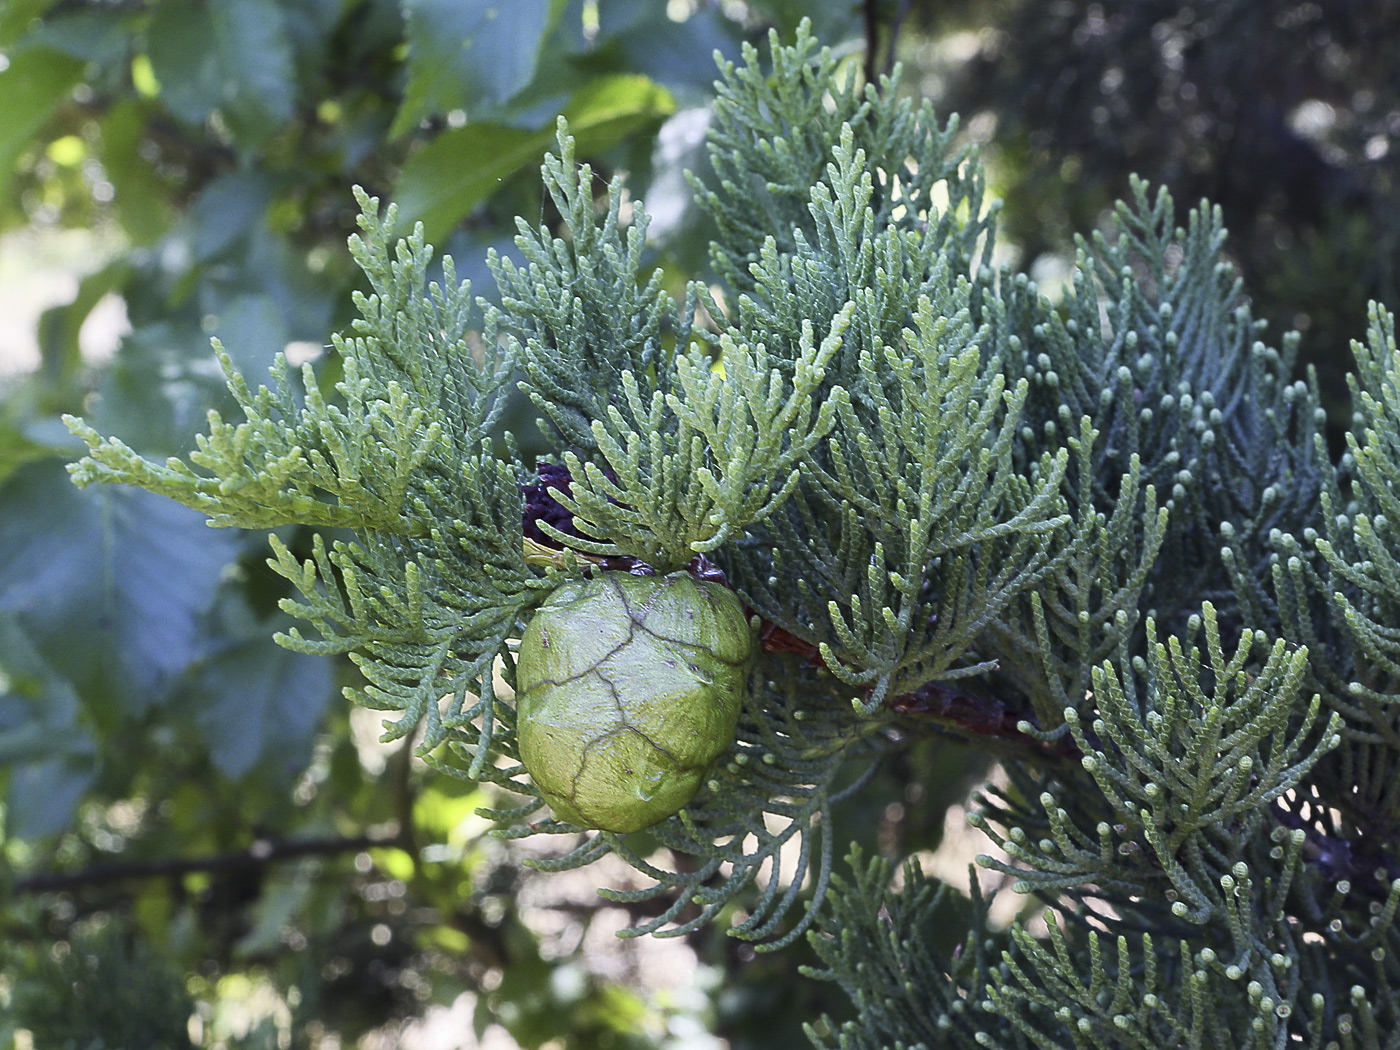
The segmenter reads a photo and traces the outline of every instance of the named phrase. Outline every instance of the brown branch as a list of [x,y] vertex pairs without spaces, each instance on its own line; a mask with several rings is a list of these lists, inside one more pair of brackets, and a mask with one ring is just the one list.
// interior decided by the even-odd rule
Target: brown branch
[[258,839],[243,850],[201,857],[173,858],[100,864],[73,872],[54,872],[38,874],[16,880],[12,887],[14,893],[54,892],[135,879],[167,878],[202,872],[225,872],[258,867],[299,857],[361,851],[366,849],[403,846],[402,833],[396,831],[392,834],[367,834],[358,836],[280,840]]
[[891,73],[897,60],[897,45],[904,21],[910,12],[912,5],[912,0],[900,0],[898,8],[890,23],[884,63],[881,72],[885,74]]
[[[900,714],[952,732],[969,743],[994,751],[1030,752],[1060,758],[1077,758],[1081,752],[1069,736],[1046,741],[1020,731],[1019,724],[1024,721],[1034,726],[1036,721],[1032,715],[1011,709],[1000,700],[981,696],[940,682],[929,682],[908,693],[888,698],[884,705]],[[825,667],[818,647],[765,620],[759,632],[764,652],[793,654]]]
[[971,743],[979,741],[990,750],[1030,752],[1055,758],[1076,759],[1081,754],[1075,741],[1068,735],[1046,741],[1024,732],[1018,726],[1023,722],[1035,725],[1034,716],[1012,710],[1000,701],[968,692],[943,683],[929,682],[911,692],[887,700],[887,706],[902,715],[926,721],[952,729]]
[[880,0],[863,0],[862,9],[865,43],[864,79],[866,84],[876,84],[879,72],[879,50],[878,46],[879,18],[878,9]]

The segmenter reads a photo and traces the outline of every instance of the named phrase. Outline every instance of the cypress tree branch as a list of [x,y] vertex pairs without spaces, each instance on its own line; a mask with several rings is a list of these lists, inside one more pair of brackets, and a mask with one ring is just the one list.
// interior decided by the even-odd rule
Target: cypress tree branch
[[[600,202],[565,130],[541,174],[563,226],[518,225],[517,258],[491,257],[502,305],[474,300],[467,285],[424,286],[431,251],[419,232],[391,245],[392,213],[366,197],[354,251],[372,286],[350,331],[333,341],[346,375],[332,399],[279,363],[267,389],[228,375],[245,421],[214,419],[189,463],[154,464],[72,419],[90,449],[74,479],[135,482],[204,510],[214,524],[259,527],[290,521],[352,528],[299,561],[273,539],[273,565],[296,589],[282,607],[311,626],[278,639],[301,651],[348,654],[364,675],[350,699],[389,713],[389,738],[424,730],[419,752],[437,771],[498,786],[497,835],[567,835],[548,872],[615,854],[651,881],[612,898],[658,904],[631,933],[681,934],[744,908],[731,933],[773,949],[806,932],[862,1013],[850,1026],[813,1028],[819,1044],[838,1047],[1319,1048],[1395,1050],[1400,1024],[1400,856],[1400,356],[1391,315],[1375,306],[1353,386],[1355,425],[1340,465],[1327,461],[1315,383],[1292,376],[1295,336],[1270,347],[1227,258],[1220,211],[1203,203],[1178,221],[1172,198],[1137,181],[1104,232],[1079,242],[1076,275],[1059,304],[991,264],[997,219],[974,151],[956,148],[957,123],[898,95],[897,74],[858,86],[802,27],[794,43],[723,64],[709,142],[714,178],[694,187],[718,232],[710,252],[724,295],[693,281],[680,292],[647,262],[645,210],[625,222],[620,180]],[[550,813],[519,748],[514,690],[519,640],[550,593],[582,575],[686,568],[726,580],[766,626],[733,733],[689,803],[633,836],[577,827]],[[980,861],[1049,908],[1049,933],[990,929],[986,900],[957,901],[909,867],[897,892],[889,864],[856,859],[851,881],[834,869],[833,814],[888,753],[934,725],[1006,756],[1007,786],[983,790],[971,817],[1005,852]],[[497,424],[512,379],[540,410],[558,447],[531,463]],[[680,659],[618,669],[603,638],[577,661],[616,692],[685,672]],[[713,649],[686,631],[687,609],[664,605],[668,644]],[[959,944],[938,946],[954,908]]]

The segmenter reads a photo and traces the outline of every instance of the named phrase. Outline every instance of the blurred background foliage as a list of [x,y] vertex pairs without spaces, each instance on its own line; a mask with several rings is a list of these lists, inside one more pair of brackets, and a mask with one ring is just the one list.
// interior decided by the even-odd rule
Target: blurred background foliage
[[944,107],[961,113],[985,148],[1006,206],[1002,230],[1018,247],[1021,267],[1054,274],[1073,235],[1095,231],[1112,200],[1125,196],[1132,172],[1169,187],[1183,213],[1204,198],[1221,207],[1231,237],[1227,251],[1239,267],[1257,316],[1269,320],[1271,332],[1301,331],[1301,361],[1317,366],[1336,442],[1348,421],[1345,376],[1351,362],[1350,339],[1363,329],[1367,300],[1395,302],[1400,294],[1400,71],[1394,59],[1400,36],[1400,3],[1395,0],[1105,0],[993,0],[989,4],[952,0],[934,4],[918,40],[907,32],[901,41],[925,76],[917,88],[940,95]]
[[[1400,1],[865,0],[3,0],[0,4],[0,1015],[0,1047],[806,1047],[801,1023],[840,1009],[829,988],[794,979],[803,949],[763,957],[709,929],[680,942],[619,942],[610,934],[636,920],[592,891],[617,875],[528,877],[529,846],[480,838],[479,789],[427,772],[404,745],[379,745],[377,718],[337,699],[353,667],[276,648],[281,583],[264,568],[265,538],[207,529],[196,514],[135,492],[71,487],[62,467],[79,452],[57,418],[71,410],[149,455],[188,452],[208,410],[230,407],[208,341],[219,336],[245,374],[260,375],[277,351],[314,363],[327,388],[338,377],[327,336],[346,323],[358,277],[344,245],[354,220],[351,184],[397,202],[488,296],[487,247],[509,251],[514,216],[554,223],[535,171],[561,112],[603,185],[618,170],[652,215],[655,261],[677,280],[706,268],[706,228],[691,208],[683,170],[699,165],[716,50],[730,57],[773,27],[788,39],[801,18],[866,74],[905,61],[905,87],[961,114],[1004,200],[1002,257],[1053,291],[1069,270],[1075,232],[1094,231],[1133,171],[1169,186],[1184,208],[1203,196],[1220,204],[1259,316],[1296,328],[1335,406],[1367,298],[1400,301]],[[938,849],[948,809],[988,767],[982,755],[931,739],[894,762],[841,811],[837,835],[893,857]],[[288,529],[284,541],[309,549],[309,534]]]

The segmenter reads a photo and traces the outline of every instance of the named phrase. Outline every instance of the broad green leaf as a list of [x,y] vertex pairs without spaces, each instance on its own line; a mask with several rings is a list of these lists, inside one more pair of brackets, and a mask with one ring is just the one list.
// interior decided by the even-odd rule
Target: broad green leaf
[[501,182],[540,158],[551,140],[547,134],[489,124],[472,124],[445,132],[405,163],[396,193],[400,221],[409,229],[414,222],[423,221],[429,241],[437,241],[478,204],[491,195]]
[[104,296],[123,285],[132,272],[132,264],[124,255],[80,281],[76,296],[68,303],[48,310],[41,316],[38,335],[45,371],[52,379],[71,379],[83,366],[79,337],[82,326],[96,305]]
[[[114,362],[101,373],[90,414],[126,442],[151,454],[175,454],[189,449],[193,433],[201,427],[210,408],[228,409],[231,401],[209,347],[208,336],[195,320],[186,315],[164,322],[141,324],[124,338]],[[128,305],[148,290],[129,284],[126,290]]]
[[274,0],[213,0],[208,6],[226,77],[222,109],[235,133],[246,139],[244,149],[253,149],[287,122],[293,114],[297,88],[292,48],[280,5]]
[[95,777],[94,744],[79,720],[79,702],[70,684],[40,655],[13,612],[0,612],[0,770],[9,774],[6,833],[23,838],[35,838],[64,830],[81,796]]
[[7,832],[18,838],[31,839],[57,834],[68,827],[80,801],[95,779],[96,771],[90,758],[54,758],[20,766],[15,771],[9,784]]
[[[299,2],[281,5],[286,34],[292,46],[296,65],[304,82],[320,73],[331,62],[343,62],[349,57],[345,54],[346,40],[336,29],[350,7],[356,7],[355,17],[362,20],[367,17],[364,9],[372,5],[363,3],[348,4],[343,0],[297,0]],[[364,21],[359,24],[363,32]]]
[[100,119],[100,157],[105,172],[113,187],[113,201],[127,237],[135,245],[149,245],[169,228],[174,219],[174,208],[167,188],[160,178],[152,161],[142,156],[141,145],[148,133],[147,123],[152,104],[139,98],[126,98],[113,105]]
[[[737,60],[742,37],[738,25],[713,8],[701,9],[683,22],[675,22],[666,15],[664,5],[645,5],[651,14],[644,21],[630,16],[606,42],[606,49],[619,67],[643,74],[675,90],[683,92],[688,101],[696,103],[709,96],[716,77],[715,55],[717,51],[728,60]],[[600,35],[609,31],[609,23],[604,19]]]
[[597,41],[605,41],[620,33],[657,20],[658,17],[667,18],[665,7],[650,0],[597,0],[598,22]]
[[[493,192],[501,182],[540,159],[555,139],[554,127],[531,131],[486,124],[471,124],[442,133],[404,165],[396,195],[400,221],[406,228],[422,220],[429,241],[436,241]],[[674,111],[676,102],[670,92],[642,75],[617,75],[595,79],[574,96],[564,114],[581,153],[604,149],[645,122],[658,119]]]
[[222,109],[235,133],[245,139],[244,149],[253,149],[278,130],[293,114],[297,87],[292,49],[280,5],[273,0],[214,0],[208,6],[226,77]]
[[31,27],[33,21],[41,16],[50,7],[54,5],[55,0],[6,0],[5,4],[0,4],[0,47],[9,47],[17,42]]
[[[578,150],[584,154],[602,152],[635,132],[650,121],[659,121],[675,112],[676,100],[671,92],[648,77],[640,74],[620,74],[593,79],[576,93],[563,113],[576,140]],[[550,128],[551,143],[555,129]]]
[[238,171],[220,176],[204,187],[191,209],[192,245],[196,259],[205,262],[218,256],[240,239],[246,237],[261,222],[274,194],[270,177],[263,171]]
[[263,294],[236,294],[218,310],[211,334],[220,339],[241,374],[256,381],[264,376],[276,353],[284,349],[289,339],[285,318],[279,306],[270,296]]
[[156,9],[148,31],[149,58],[160,87],[161,100],[172,115],[198,126],[217,110],[224,116],[241,150],[256,150],[292,116],[296,90],[294,61],[280,7],[272,0],[211,0],[204,4],[162,4]]
[[84,65],[81,61],[55,51],[35,48],[13,51],[7,55],[8,63],[0,72],[0,200],[7,197],[16,162],[81,77]]
[[389,132],[391,138],[405,133],[426,117],[462,108],[469,113],[507,101],[530,82],[536,71],[542,43],[553,15],[551,0],[405,0],[408,43],[408,80],[402,105]]
[[233,779],[247,774],[262,758],[274,756],[300,768],[306,761],[315,729],[326,704],[334,694],[334,679],[330,659],[289,652],[273,643],[269,632],[239,644],[211,660],[197,675],[193,704],[214,765]]
[[[58,51],[101,69],[106,69],[129,60],[132,41],[130,12],[114,5],[111,9],[86,10],[48,17],[31,38],[33,44]],[[95,78],[90,70],[87,78],[90,84]]]
[[80,707],[71,687],[39,653],[14,612],[0,610],[0,768],[13,768],[21,764],[44,760],[72,752],[89,750],[75,731]]
[[125,487],[107,486],[81,491],[71,484],[60,461],[50,460],[23,466],[0,489],[0,610],[14,613],[45,659],[72,683],[87,704],[119,706],[136,715],[161,701],[172,679],[201,653],[200,617],[212,601],[216,585],[234,556],[240,537],[205,528],[202,516],[170,501]]
[[159,85],[159,96],[164,107],[175,116],[192,124],[202,124],[223,100],[223,71],[218,49],[212,42],[212,15],[203,5],[164,4],[157,7],[148,30],[148,56]]
[[0,486],[17,469],[26,463],[50,456],[54,453],[54,449],[38,441],[9,419],[0,419]]

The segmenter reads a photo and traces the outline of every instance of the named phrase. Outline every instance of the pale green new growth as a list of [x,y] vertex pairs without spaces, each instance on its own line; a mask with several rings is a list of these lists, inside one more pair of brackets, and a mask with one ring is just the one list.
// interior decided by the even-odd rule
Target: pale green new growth
[[107,439],[72,417],[64,417],[74,432],[89,444],[90,454],[72,473],[79,485],[100,481],[128,482],[165,494],[209,515],[211,525],[266,529],[293,522],[337,527],[406,530],[400,509],[412,474],[429,457],[441,431],[396,383],[366,398],[373,385],[349,360],[338,391],[346,401],[344,408],[324,402],[309,364],[300,375],[306,395],[303,405],[295,404],[286,360],[280,356],[271,372],[274,388],[251,393],[216,340],[218,358],[245,416],[244,423],[228,424],[212,409],[209,414],[210,433],[198,435],[191,462],[209,473],[201,474],[174,457],[159,465],[146,461],[118,439]]
[[[66,419],[92,452],[72,470],[76,482],[125,481],[165,494],[208,514],[213,525],[262,528],[294,522],[405,534],[416,526],[403,512],[416,478],[450,462],[452,450],[475,446],[486,436],[500,409],[494,392],[510,372],[511,361],[497,352],[492,323],[482,338],[487,353],[478,364],[469,345],[473,315],[469,283],[456,288],[449,259],[445,264],[447,291],[434,286],[424,298],[421,284],[432,250],[419,238],[400,243],[397,262],[376,265],[371,244],[352,237],[352,253],[370,277],[374,295],[355,297],[362,316],[348,337],[331,337],[344,365],[344,378],[335,385],[342,404],[327,402],[309,364],[300,371],[302,398],[281,353],[271,371],[272,386],[252,391],[216,341],[215,352],[246,420],[229,424],[211,410],[208,435],[199,435],[190,459],[204,474],[173,458],[161,466],[144,460],[118,440],[106,440],[72,416]],[[392,214],[382,230],[366,217],[360,225],[379,244],[392,228]],[[465,424],[459,432],[443,432],[448,419]],[[367,217],[377,204],[360,195]]]
[[220,354],[247,421],[233,426],[211,416],[211,431],[190,459],[209,473],[201,475],[175,460],[163,467],[148,463],[118,441],[105,441],[76,419],[69,424],[93,449],[72,471],[79,484],[115,480],[140,484],[209,513],[213,524],[263,527],[290,522],[355,527],[359,538],[328,545],[317,536],[312,558],[302,563],[274,536],[274,567],[303,597],[283,600],[284,609],[315,626],[320,638],[306,638],[294,629],[278,640],[306,652],[348,652],[364,674],[364,686],[347,691],[354,701],[401,714],[388,731],[398,737],[426,722],[428,749],[442,742],[448,726],[478,724],[474,763],[483,764],[494,740],[498,708],[492,687],[491,665],[515,630],[519,614],[551,585],[524,564],[520,535],[520,468],[496,456],[489,435],[499,414],[501,386],[512,369],[490,310],[479,333],[469,284],[456,284],[450,258],[442,264],[447,287],[423,287],[432,252],[420,233],[400,243],[390,259],[393,207],[380,220],[377,201],[360,194],[362,234],[351,238],[351,251],[371,282],[372,295],[355,295],[361,315],[348,336],[333,337],[346,377],[337,384],[341,405],[324,400],[309,367],[303,369],[301,402],[280,354],[272,371],[273,387],[252,392]]
[[589,462],[570,449],[561,453],[573,480],[571,496],[560,499],[587,539],[550,532],[560,542],[592,554],[630,554],[665,570],[681,567],[696,554],[713,551],[749,525],[765,519],[792,492],[804,454],[830,429],[840,392],[816,409],[812,401],[851,317],[849,307],[824,324],[819,344],[809,319],[799,323],[800,340],[792,358],[776,358],[763,347],[725,334],[718,340],[719,366],[689,340],[695,309],[709,297],[702,284],[691,285],[684,306],[676,305],[662,288],[660,271],[644,275],[641,260],[647,217],[624,229],[619,222],[621,183],[610,187],[610,208],[601,224],[594,223],[591,171],[586,165],[576,170],[561,123],[560,158],[548,158],[543,170],[546,187],[575,235],[567,242],[521,225],[517,243],[528,264],[523,270],[507,259],[492,258],[493,269],[502,287],[506,321],[521,335],[520,353],[527,380],[521,385],[569,445],[597,453]]
[[719,368],[696,349],[675,358],[671,394],[655,390],[645,400],[632,371],[621,373],[621,395],[592,426],[600,461],[585,463],[573,452],[563,454],[573,480],[573,496],[559,496],[562,505],[575,514],[575,524],[585,535],[612,537],[613,543],[588,542],[554,533],[565,544],[594,554],[627,553],[666,570],[683,566],[696,554],[714,551],[746,527],[762,522],[792,493],[800,475],[798,464],[831,427],[840,394],[815,409],[812,396],[841,340],[850,310],[834,318],[824,339],[818,345],[807,321],[790,384],[761,345],[751,347],[726,334],[719,340]]

